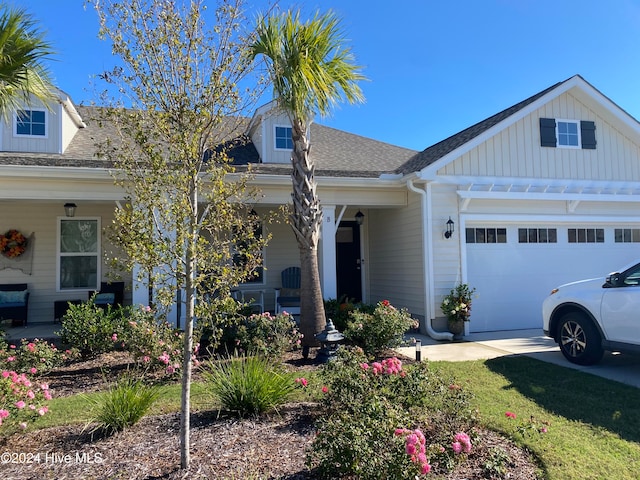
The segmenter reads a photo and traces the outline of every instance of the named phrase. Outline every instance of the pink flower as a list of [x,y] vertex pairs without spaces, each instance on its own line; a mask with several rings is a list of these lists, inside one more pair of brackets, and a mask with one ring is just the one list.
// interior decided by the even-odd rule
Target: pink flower
[[35,397],[35,395],[33,391],[32,390],[28,390],[27,393],[27,397],[30,399],[34,399]]
[[2,377],[4,378],[8,378],[10,376],[10,372],[5,370],[3,371],[2,372]]
[[295,383],[301,384],[304,388],[305,387],[308,385],[308,382],[306,378],[302,377],[301,378],[297,378],[295,379]]
[[515,419],[516,418],[516,414],[512,412],[508,411],[505,414],[506,417]]
[[31,375],[32,374],[36,374],[37,373],[37,369],[34,367],[33,366],[30,370]]
[[416,454],[416,448],[415,444],[412,444],[408,442],[407,441],[405,449],[407,454],[409,455],[413,455]]
[[322,388],[322,392],[326,394],[328,392],[328,388],[327,386],[323,386]]
[[31,342],[27,344],[27,349],[31,352],[33,352],[35,349],[35,344]]
[[51,400],[52,396],[50,392],[51,391],[45,390],[43,393],[44,398],[47,400]]
[[23,409],[26,405],[27,404],[23,401],[21,400],[17,402],[16,401],[15,406],[19,409]]
[[10,344],[10,349],[16,349],[16,345],[12,344],[11,346]]
[[4,409],[0,409],[0,420],[8,417],[9,415],[9,411]]
[[116,333],[113,333],[111,337],[111,339],[114,343],[115,342],[119,339],[118,338]]
[[461,453],[462,449],[462,445],[458,442],[453,442],[451,446],[452,446],[453,451],[457,454]]
[[367,370],[369,369],[369,365],[366,363],[361,363],[360,366],[363,370]]
[[169,374],[171,374],[175,373],[175,368],[173,366],[169,366],[166,368],[166,372]]
[[388,300],[384,300],[380,303],[384,306],[385,306],[385,307],[390,305],[390,302]]
[[27,423],[25,422],[21,422],[19,425],[19,427],[23,430],[25,430],[27,427]]
[[48,407],[44,406],[39,409],[38,410],[38,414],[41,416],[45,415],[48,411]]
[[547,433],[548,431],[549,430],[545,427],[542,427],[540,430],[541,433]]
[[16,359],[15,358],[14,356],[10,356],[6,358],[7,362],[12,362]]
[[429,473],[431,469],[431,467],[429,463],[423,463],[421,469],[421,474],[425,475]]

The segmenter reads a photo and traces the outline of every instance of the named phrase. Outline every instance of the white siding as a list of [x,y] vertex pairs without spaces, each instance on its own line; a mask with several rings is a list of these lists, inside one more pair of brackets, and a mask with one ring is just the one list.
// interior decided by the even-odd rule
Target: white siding
[[[431,227],[433,242],[433,259],[435,306],[435,313],[436,317],[442,316],[439,306],[444,295],[448,294],[453,287],[462,281],[461,261],[459,251],[461,243],[464,239],[460,220],[456,213],[458,209],[458,201],[455,186],[432,185],[432,222]],[[444,233],[449,216],[455,223],[455,231],[451,238],[445,238]]]
[[[463,155],[440,170],[438,174],[449,175],[500,176],[514,177],[609,181],[640,181],[640,146],[625,135],[623,128],[616,128],[609,114],[591,108],[571,94],[567,92],[512,125]],[[539,118],[556,118],[595,121],[597,146],[595,150],[540,147]]]
[[374,303],[386,299],[399,308],[404,307],[416,315],[424,315],[425,309],[424,300],[425,296],[423,247],[421,202],[418,195],[410,195],[407,208],[369,210],[368,227],[369,250],[366,259],[370,276],[369,302]]
[[264,143],[265,152],[263,152],[262,159],[263,163],[290,163],[291,151],[277,150],[275,148],[275,126],[291,126],[287,116],[283,114],[277,115],[268,114],[263,117],[265,138]]

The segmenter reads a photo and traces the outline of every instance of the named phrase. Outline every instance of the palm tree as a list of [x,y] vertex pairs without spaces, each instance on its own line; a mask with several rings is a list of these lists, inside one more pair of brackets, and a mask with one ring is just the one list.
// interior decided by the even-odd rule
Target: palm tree
[[364,98],[357,82],[366,78],[359,73],[360,67],[355,65],[350,49],[343,47],[344,39],[338,18],[330,11],[324,14],[316,13],[313,19],[301,24],[298,11],[294,14],[290,11],[280,15],[275,14],[259,21],[255,41],[251,47],[252,58],[262,55],[267,59],[268,69],[274,88],[274,96],[280,108],[287,113],[291,122],[293,147],[292,158],[293,206],[290,218],[290,223],[295,234],[300,252],[301,280],[301,307],[300,328],[303,335],[303,355],[307,357],[309,347],[318,344],[314,336],[323,329],[326,322],[319,274],[317,249],[322,217],[320,202],[317,196],[314,175],[314,164],[311,157],[308,128],[316,112],[325,117],[339,101],[346,100],[350,103],[362,102]]
[[33,96],[45,102],[53,98],[52,85],[48,71],[42,61],[54,53],[52,48],[38,29],[34,20],[25,10],[9,8],[3,5],[0,10],[0,114],[7,120],[10,113],[18,109]]

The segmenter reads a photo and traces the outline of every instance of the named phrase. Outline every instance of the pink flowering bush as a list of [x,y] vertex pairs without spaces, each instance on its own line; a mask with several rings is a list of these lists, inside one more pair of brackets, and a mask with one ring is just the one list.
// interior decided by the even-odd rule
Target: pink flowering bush
[[61,365],[70,360],[76,359],[77,353],[70,350],[63,351],[58,349],[53,343],[49,343],[41,339],[28,340],[22,339],[19,345],[15,344],[10,344],[0,351],[0,368],[33,375],[42,375]]
[[47,402],[52,398],[47,384],[32,381],[26,373],[17,373],[12,370],[1,370],[0,375],[0,431],[16,428],[21,425],[24,429],[28,422],[33,422],[48,412]]
[[[128,307],[128,313],[122,326],[118,337],[112,340],[123,349],[130,352],[142,367],[156,370],[161,369],[168,375],[176,374],[182,367],[183,353],[183,333],[177,330],[162,318],[157,318],[156,313],[149,306],[138,306],[136,307]],[[194,361],[198,350],[198,343],[195,344]]]
[[408,330],[417,326],[417,321],[411,317],[407,309],[397,309],[386,300],[378,303],[371,313],[365,310],[356,309],[350,312],[350,319],[343,333],[347,341],[362,348],[366,355],[372,356],[381,353],[387,349],[397,347],[402,343],[404,333]]
[[[469,394],[461,387],[450,388],[451,382],[430,371],[426,362],[405,367],[400,359],[393,357],[369,363],[361,349],[340,349],[339,358],[325,367],[322,372],[323,395],[321,399],[323,412],[317,423],[317,433],[307,458],[308,468],[315,468],[321,478],[334,478],[349,477],[375,479],[411,479],[432,471],[443,473],[451,469],[456,460],[452,444],[459,441],[463,452],[470,443],[463,437],[454,435],[471,430],[475,422],[475,413],[470,404]],[[405,432],[406,425],[414,426]]]

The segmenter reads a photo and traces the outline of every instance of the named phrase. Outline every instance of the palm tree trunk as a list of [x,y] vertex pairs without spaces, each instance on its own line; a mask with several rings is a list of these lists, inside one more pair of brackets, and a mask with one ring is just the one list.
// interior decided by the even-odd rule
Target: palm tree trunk
[[293,200],[293,210],[290,219],[298,243],[300,254],[301,280],[301,296],[300,329],[303,336],[302,342],[304,356],[308,351],[308,347],[319,345],[314,335],[324,329],[326,321],[318,264],[317,248],[322,220],[322,212],[319,200],[317,196],[313,165],[309,158],[310,145],[305,135],[306,127],[302,121],[296,119],[292,124],[292,138],[294,145],[291,161],[293,166],[292,179],[294,191]]

